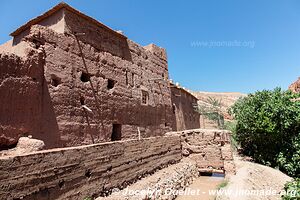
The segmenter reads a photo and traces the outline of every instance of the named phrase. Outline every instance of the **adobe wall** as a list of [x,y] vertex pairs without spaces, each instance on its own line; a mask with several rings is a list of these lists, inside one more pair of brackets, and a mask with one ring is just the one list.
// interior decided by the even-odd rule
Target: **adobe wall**
[[[129,40],[126,41],[127,47],[116,46],[116,52],[111,53],[97,49],[94,44],[101,44],[101,39],[94,38],[93,45],[80,42],[88,69],[90,77],[94,89],[93,91],[89,81],[85,82],[81,80],[82,75],[85,71],[81,56],[74,36],[59,34],[40,26],[34,26],[28,38],[33,37],[37,37],[44,42],[43,46],[46,54],[45,65],[45,77],[47,81],[53,105],[57,118],[59,128],[62,139],[66,146],[71,146],[85,143],[110,141],[113,127],[113,123],[122,125],[122,139],[137,138],[139,128],[142,137],[157,136],[162,135],[167,131],[171,131],[171,102],[170,91],[166,82],[152,80],[158,77],[167,76],[167,62],[154,54]],[[119,51],[119,47],[124,51],[121,52],[130,52],[130,61],[126,58],[115,56]],[[83,103],[92,110],[93,114],[86,114],[81,107]],[[146,93],[147,103],[142,103],[142,97],[144,91]],[[108,88],[109,80],[114,82],[113,88]],[[80,36],[80,41],[86,37],[90,40],[89,36]],[[90,125],[90,130],[87,124],[87,115]],[[106,45],[115,43],[110,40]],[[58,80],[58,86],[52,83]],[[36,31],[40,35],[35,35]],[[96,93],[96,99],[93,92]]]
[[200,115],[200,127],[203,129],[220,129],[217,121],[215,120],[208,119],[210,118],[204,115]]
[[33,200],[64,199],[81,200],[87,197],[96,196],[106,194],[111,188],[124,188],[130,183],[138,179],[144,175],[172,163],[178,162],[181,158],[181,148],[180,139],[177,135],[170,137],[160,137],[138,140],[120,141],[76,147],[71,147],[59,149],[46,150],[21,156],[7,157],[0,157],[0,199],[5,199],[9,200],[16,199]]
[[190,93],[184,89],[177,86],[173,84],[172,83],[170,87],[171,89],[171,93],[172,109],[174,116],[173,122],[172,125],[172,130],[177,131],[200,128],[200,114],[195,110],[194,106],[197,105],[197,98]]
[[[196,100],[191,94],[184,90],[170,86],[168,81],[168,68],[166,50],[153,44],[143,47],[137,44],[118,33],[101,24],[70,10],[62,8],[46,18],[15,36],[13,41],[1,46],[0,52],[5,51],[22,56],[23,62],[30,62],[30,56],[37,56],[39,51],[43,54],[39,62],[39,77],[35,77],[37,93],[33,90],[14,99],[6,94],[2,101],[11,103],[2,107],[12,115],[18,107],[23,106],[21,101],[29,101],[27,106],[29,110],[7,119],[3,114],[0,123],[12,129],[18,129],[17,134],[10,131],[2,131],[3,138],[8,137],[13,138],[14,144],[20,135],[31,135],[35,138],[43,140],[48,147],[72,146],[110,141],[116,139],[131,139],[140,137],[160,136],[169,131],[200,128],[199,114],[194,111],[193,105]],[[15,91],[31,88],[30,83],[25,80]],[[6,74],[7,64],[1,61],[2,69],[1,73]],[[14,66],[22,69],[24,63]],[[86,71],[83,61],[82,56],[89,71]],[[82,49],[83,55],[79,49],[78,41]],[[15,119],[17,116],[24,116],[20,119]],[[13,124],[17,120],[17,127]],[[9,88],[3,95],[11,90]],[[10,60],[12,66],[14,61]],[[76,37],[75,33],[80,33]],[[117,136],[112,135],[117,132]]]
[[195,161],[200,172],[223,172],[227,175],[230,174],[235,173],[235,166],[233,162],[233,158],[231,146],[230,141],[230,131],[225,130],[201,129],[196,129],[192,130],[188,130],[176,132],[172,132],[165,134],[171,136],[178,135],[181,137],[182,148],[182,152],[183,156],[188,157]]
[[51,106],[51,100],[44,76],[44,56],[43,52],[35,49],[28,49],[28,56],[26,60],[13,54],[0,53],[0,124],[0,150],[9,148],[15,146],[20,136],[27,136],[34,133],[35,138],[42,139],[44,140],[48,148],[54,147],[56,143],[59,144],[60,137],[59,137],[55,114]]
[[[96,25],[66,10],[63,19],[67,27],[64,35],[49,28],[39,25],[33,26],[16,37],[19,42],[26,43],[33,48],[38,49],[44,52],[44,66],[42,66],[45,80],[44,89],[48,91],[50,104],[48,109],[53,110],[57,122],[54,127],[59,127],[53,129],[54,135],[59,134],[62,146],[71,146],[108,141],[112,139],[113,124],[121,125],[121,139],[137,138],[139,130],[141,137],[160,136],[171,129],[171,122],[173,118],[171,108],[171,93],[166,80],[168,76],[168,70],[165,50],[152,44],[144,48],[117,33]],[[74,32],[82,32],[86,34],[78,37],[88,69],[88,76],[92,83],[82,79],[86,72]],[[37,132],[33,129],[28,132],[36,138],[46,141],[52,136],[48,135],[43,138],[37,137]],[[91,109],[93,113],[88,112],[82,108],[83,105]],[[20,44],[15,42],[15,48]],[[37,105],[33,101],[32,106]],[[58,23],[63,24],[60,19]],[[54,20],[58,17],[54,15]]]
[[[125,59],[129,61],[133,61],[128,42],[126,37],[112,30],[108,29],[104,26],[100,26],[70,11],[65,9],[64,12],[65,27],[65,32],[73,36],[75,32],[80,34],[84,33],[86,35],[82,35],[78,38],[84,43],[89,44],[94,47],[96,51],[100,52],[101,51],[108,52],[113,55]],[[142,48],[141,51],[145,51]]]

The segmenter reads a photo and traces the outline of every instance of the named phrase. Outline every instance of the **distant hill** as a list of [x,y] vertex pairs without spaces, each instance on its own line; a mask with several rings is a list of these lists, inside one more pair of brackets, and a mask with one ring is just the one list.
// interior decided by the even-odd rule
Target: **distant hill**
[[293,92],[298,93],[300,92],[300,76],[295,82],[290,85],[288,89],[289,89]]
[[247,96],[246,94],[235,92],[205,92],[201,91],[199,92],[192,92],[193,95],[197,97],[199,101],[197,102],[201,105],[209,104],[209,98],[213,98],[221,101],[221,109],[224,114],[225,119],[231,119],[227,111],[229,107],[231,107],[239,98]]

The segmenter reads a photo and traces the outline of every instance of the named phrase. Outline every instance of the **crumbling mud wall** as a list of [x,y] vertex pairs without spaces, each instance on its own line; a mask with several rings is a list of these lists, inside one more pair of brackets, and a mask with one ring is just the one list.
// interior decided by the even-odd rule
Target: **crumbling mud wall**
[[190,93],[184,89],[171,83],[170,87],[171,89],[172,113],[173,112],[174,117],[172,123],[172,130],[177,131],[200,128],[200,115],[196,110],[195,106],[197,106],[197,98]]
[[44,140],[48,148],[49,148],[59,145],[59,141],[58,128],[55,114],[51,105],[51,100],[44,76],[44,55],[43,51],[32,49],[28,49],[28,56],[26,60],[13,54],[0,54],[0,135],[0,149],[7,149],[16,145],[19,137],[23,136],[34,135],[35,138]]
[[200,172],[223,172],[227,174],[235,173],[235,166],[233,162],[233,158],[231,146],[230,141],[230,131],[225,130],[221,130],[197,129],[189,130],[177,132],[171,132],[166,135],[178,135],[181,137],[182,147],[182,152],[183,156],[190,158],[196,162]]
[[111,188],[124,188],[130,183],[140,178],[144,175],[169,164],[178,162],[181,158],[181,148],[180,139],[177,135],[170,137],[160,137],[137,140],[120,141],[76,147],[71,147],[59,149],[46,150],[21,156],[5,157],[0,157],[0,199],[5,199],[9,200],[16,199],[33,200],[64,199],[81,200],[87,197],[102,195],[106,194]]
[[[114,126],[119,127],[119,138],[126,139],[138,137],[138,131],[140,131],[141,137],[145,137],[163,135],[166,131],[171,130],[170,124],[171,118],[171,105],[170,92],[165,82],[152,80],[153,78],[162,77],[162,74],[167,74],[166,62],[149,52],[129,40],[130,49],[125,49],[125,51],[131,51],[131,61],[121,58],[110,53],[101,51],[90,45],[80,42],[89,72],[87,73],[84,67],[76,39],[71,36],[67,37],[39,27],[40,39],[45,40],[46,64],[45,77],[49,85],[49,90],[57,116],[59,128],[63,140],[67,146],[95,142],[100,142],[113,140]],[[82,104],[91,109],[93,113],[87,113],[81,108]],[[156,65],[154,61],[159,62]]]
[[[63,3],[21,27],[12,34],[14,38],[12,42],[6,44],[6,48],[11,45],[12,52],[17,52],[20,46],[30,46],[44,52],[44,65],[40,67],[40,78],[46,80],[37,86],[37,90],[46,92],[39,92],[40,97],[35,93],[25,93],[33,98],[32,105],[40,105],[35,102],[40,98],[46,98],[49,102],[48,110],[53,112],[51,118],[45,121],[52,124],[52,135],[41,133],[33,127],[31,133],[35,138],[42,139],[46,144],[48,139],[59,135],[60,140],[59,144],[63,146],[71,146],[116,140],[142,137],[159,136],[172,129],[172,122],[173,116],[172,112],[171,93],[166,80],[168,76],[167,58],[165,50],[152,44],[145,47],[139,45],[131,41],[121,34],[114,31]],[[23,116],[27,116],[27,120],[23,121],[24,126],[30,127],[35,119],[39,125],[41,120],[37,114],[34,119],[28,112],[23,112]],[[6,125],[16,129],[14,122],[2,115],[3,120],[7,120]],[[10,109],[23,104],[16,105],[20,100],[10,102]],[[12,99],[5,96],[1,101],[8,101]],[[6,64],[2,62],[4,74],[6,69]],[[12,132],[2,131],[6,135],[12,135]],[[35,137],[38,133],[46,137]],[[17,91],[22,89],[27,86],[21,86]],[[40,113],[37,109],[34,113]],[[21,64],[16,66],[22,68]]]

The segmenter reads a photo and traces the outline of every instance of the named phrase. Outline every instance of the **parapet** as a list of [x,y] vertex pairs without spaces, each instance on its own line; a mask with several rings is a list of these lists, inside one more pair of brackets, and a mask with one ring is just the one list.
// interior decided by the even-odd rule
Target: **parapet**
[[163,60],[167,60],[167,54],[165,49],[154,44],[150,44],[146,46],[143,47],[147,50],[151,52],[157,56],[163,59]]

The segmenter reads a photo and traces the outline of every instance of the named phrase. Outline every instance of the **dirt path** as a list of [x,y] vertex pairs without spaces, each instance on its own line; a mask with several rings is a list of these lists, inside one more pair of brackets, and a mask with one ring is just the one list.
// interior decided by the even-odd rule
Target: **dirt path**
[[229,182],[228,186],[223,189],[224,193],[216,198],[218,200],[277,200],[281,199],[281,192],[286,182],[291,180],[291,178],[278,170],[262,165],[242,160],[242,158],[234,155],[234,159],[236,166],[237,173],[229,178]]

